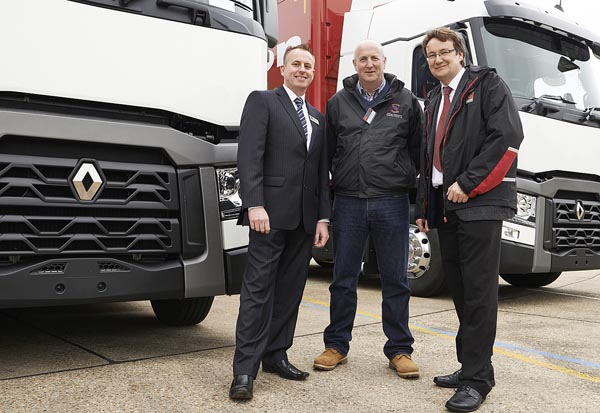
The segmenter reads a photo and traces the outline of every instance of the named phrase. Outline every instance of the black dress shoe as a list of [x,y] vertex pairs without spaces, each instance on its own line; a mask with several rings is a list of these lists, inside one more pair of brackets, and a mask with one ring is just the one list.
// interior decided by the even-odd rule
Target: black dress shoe
[[[453,373],[448,375],[435,376],[433,380],[436,385],[441,387],[448,388],[458,388],[460,385],[460,375],[463,369],[459,369]],[[495,385],[495,380],[492,378],[490,381],[491,386],[494,387]]]
[[263,371],[271,373],[277,373],[281,377],[285,379],[294,380],[305,380],[309,375],[310,373],[299,370],[288,361],[286,360],[281,360],[273,364],[262,363],[262,367]]
[[235,375],[230,388],[229,394],[229,398],[235,400],[248,400],[252,399],[253,395],[253,377],[249,375]]
[[433,380],[436,385],[441,387],[448,388],[458,388],[460,385],[460,379],[459,377],[462,370],[460,369],[451,374],[445,375],[435,376]]
[[454,395],[446,402],[445,406],[449,411],[456,412],[471,412],[477,410],[485,399],[485,396],[481,395],[477,390],[467,385],[461,385],[456,391]]

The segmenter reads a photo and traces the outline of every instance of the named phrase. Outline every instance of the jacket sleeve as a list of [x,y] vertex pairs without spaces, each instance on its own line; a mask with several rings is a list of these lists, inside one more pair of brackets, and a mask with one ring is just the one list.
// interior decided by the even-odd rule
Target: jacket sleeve
[[[471,198],[486,193],[501,183],[512,169],[512,175],[516,169],[516,161],[519,147],[523,138],[523,132],[520,118],[509,89],[499,76],[492,72],[489,78],[482,80],[488,84],[483,84],[481,90],[482,94],[481,101],[481,115],[483,119],[483,126],[480,135],[483,140],[480,151],[469,163],[468,167],[462,174],[457,177],[457,181],[463,191]],[[514,180],[514,176],[507,178]]]
[[[426,218],[427,214],[425,204],[424,206],[425,198],[425,194],[428,189],[426,175],[426,150],[427,152],[426,137],[427,130],[426,119],[427,113],[425,110],[422,120],[421,140],[419,148],[419,166],[417,169],[418,176],[417,177],[417,191],[415,203],[415,219]],[[424,101],[426,107],[429,101],[429,100]]]
[[243,209],[247,209],[254,206],[265,206],[263,194],[263,170],[265,149],[268,130],[269,114],[268,108],[265,99],[264,92],[254,91],[247,98],[242,114],[237,158],[240,187]]
[[334,102],[335,94],[334,97],[330,98],[326,106],[326,139],[327,143],[326,148],[328,163],[329,170],[331,170],[333,158],[334,158],[337,144],[337,132],[336,128],[337,124],[337,115],[336,106]]
[[[319,166],[319,214],[318,219],[331,219],[331,205],[329,179],[329,166],[328,143],[325,135],[325,139],[322,139],[323,144],[321,150]],[[320,121],[327,123],[324,117],[321,117]]]
[[416,172],[418,175],[421,162],[421,156],[420,151],[423,132],[423,112],[420,104],[417,98],[413,94],[412,99],[412,109],[413,115],[411,121],[411,127],[408,145],[409,154],[414,163]]

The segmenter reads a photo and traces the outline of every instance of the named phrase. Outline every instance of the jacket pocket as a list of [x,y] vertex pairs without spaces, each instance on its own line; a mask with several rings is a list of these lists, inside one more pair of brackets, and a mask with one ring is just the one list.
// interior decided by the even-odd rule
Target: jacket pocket
[[264,176],[263,179],[263,185],[266,186],[272,186],[279,187],[284,185],[285,181],[285,177],[268,176]]

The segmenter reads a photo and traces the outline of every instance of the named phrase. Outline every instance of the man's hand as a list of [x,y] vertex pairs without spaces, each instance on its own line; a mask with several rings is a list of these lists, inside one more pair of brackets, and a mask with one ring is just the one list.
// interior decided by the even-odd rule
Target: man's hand
[[255,231],[266,234],[270,234],[270,228],[269,217],[264,207],[260,206],[248,210],[248,215],[250,228]]
[[314,247],[321,248],[325,246],[329,238],[328,226],[328,222],[318,222],[316,228],[316,232],[314,238]]
[[425,233],[429,231],[428,223],[427,219],[416,219],[416,223],[418,228],[420,232],[424,232]]
[[459,203],[465,203],[468,201],[469,197],[462,190],[457,182],[454,182],[449,188],[447,192],[447,198],[450,202]]

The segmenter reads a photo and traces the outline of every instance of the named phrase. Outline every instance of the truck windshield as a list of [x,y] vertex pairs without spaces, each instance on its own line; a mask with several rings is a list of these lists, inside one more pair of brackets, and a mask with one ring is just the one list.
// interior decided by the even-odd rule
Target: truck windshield
[[253,16],[253,0],[191,0],[194,2],[207,4],[216,7],[221,8],[233,12],[252,18]]
[[495,68],[509,86],[514,97],[533,99],[546,95],[557,97],[565,102],[574,103],[576,108],[582,110],[592,107],[600,107],[600,58],[594,55],[591,50],[584,42],[576,40],[550,30],[517,21],[490,18],[484,20],[484,25],[480,28],[488,65]]

